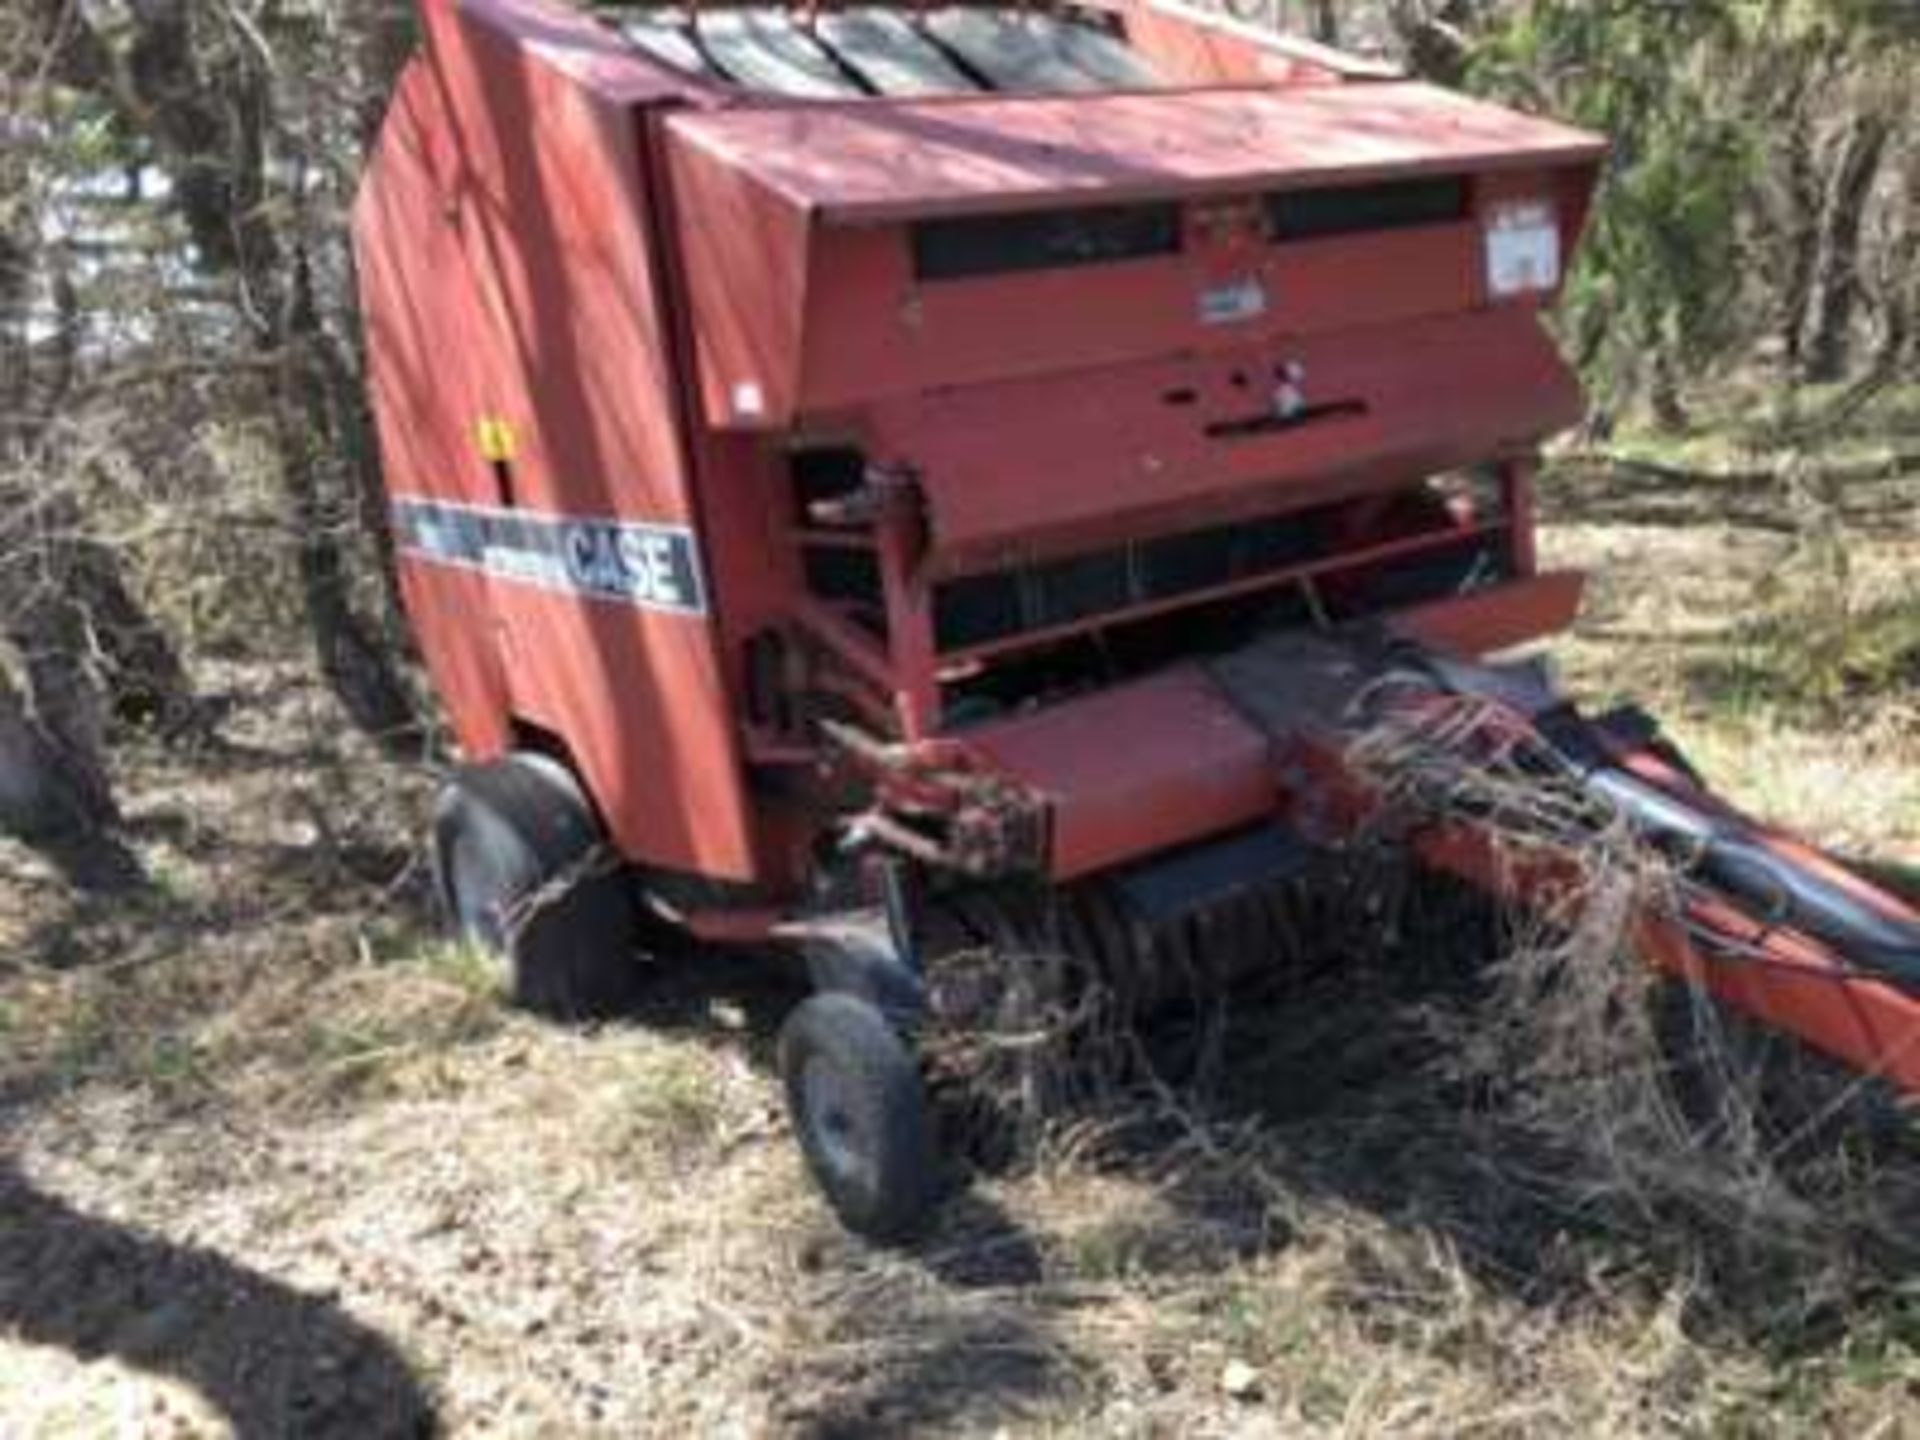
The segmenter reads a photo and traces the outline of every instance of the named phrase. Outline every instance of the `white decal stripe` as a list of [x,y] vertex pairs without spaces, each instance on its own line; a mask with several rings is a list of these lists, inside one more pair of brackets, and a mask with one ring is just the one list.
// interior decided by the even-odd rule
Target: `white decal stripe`
[[570,516],[416,499],[399,499],[391,507],[396,542],[403,553],[429,562],[477,571],[504,580],[676,614],[703,615],[707,609],[704,579],[692,531],[685,527],[625,521],[607,517]]

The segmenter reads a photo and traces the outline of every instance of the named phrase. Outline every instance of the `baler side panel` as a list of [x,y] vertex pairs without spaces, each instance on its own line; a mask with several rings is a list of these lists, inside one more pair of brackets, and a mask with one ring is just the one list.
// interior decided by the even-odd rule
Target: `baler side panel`
[[[471,434],[472,418],[492,411],[500,400],[486,361],[493,348],[493,326],[473,282],[460,231],[446,222],[444,208],[456,171],[441,90],[423,59],[415,59],[403,72],[355,207],[353,229],[372,405],[388,484],[418,496],[454,503],[494,502],[494,482]],[[477,572],[416,564],[403,557],[399,569],[403,596],[424,659],[464,754],[482,759],[498,756],[510,745],[510,697],[494,634],[488,581]]]
[[[651,85],[650,67],[595,50],[592,37],[547,27],[538,8],[508,0],[436,0],[426,5],[432,73],[441,87],[460,172],[452,213],[492,319],[485,343],[498,374],[494,416],[510,424],[516,442],[502,499],[509,522],[545,526],[560,563],[536,579],[488,568],[491,611],[463,614],[463,625],[495,624],[514,714],[564,738],[625,856],[642,863],[716,878],[752,880],[758,863],[709,584],[703,583],[700,527],[678,415],[673,351],[650,249],[648,166],[633,98]],[[683,558],[681,576],[661,594],[613,593],[581,576],[612,577],[615,591],[634,574],[593,547],[610,545],[615,525],[648,527]],[[396,472],[394,489],[409,492],[419,478]]]
[[750,174],[724,164],[702,150],[677,143],[669,120],[664,147],[678,220],[678,241],[685,268],[703,410],[713,423],[751,428],[783,421],[798,405],[803,309],[807,292],[810,232],[808,213],[756,183]]

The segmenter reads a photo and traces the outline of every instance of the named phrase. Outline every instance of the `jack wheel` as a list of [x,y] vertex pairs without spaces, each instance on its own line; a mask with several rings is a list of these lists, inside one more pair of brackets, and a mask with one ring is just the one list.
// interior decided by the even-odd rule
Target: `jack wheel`
[[495,762],[464,768],[444,787],[437,802],[433,826],[436,877],[444,915],[454,937],[496,959],[511,1000],[520,1007],[558,1019],[582,1019],[611,1014],[632,998],[641,974],[634,948],[638,930],[636,909],[625,874],[607,848],[597,818],[572,774],[558,762],[538,754],[515,754]]
[[874,1007],[847,994],[819,994],[798,1005],[781,1029],[779,1061],[790,1116],[811,1174],[843,1225],[853,1232],[884,1244],[906,1240],[925,1223],[936,1203],[935,1148],[920,1068],[903,1040]]

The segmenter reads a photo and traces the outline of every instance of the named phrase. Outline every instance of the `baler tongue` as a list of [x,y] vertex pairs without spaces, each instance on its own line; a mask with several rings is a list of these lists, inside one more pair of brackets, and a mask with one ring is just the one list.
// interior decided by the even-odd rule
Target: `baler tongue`
[[[1805,844],[1744,817],[1706,791],[1644,712],[1630,708],[1590,720],[1559,694],[1539,665],[1496,666],[1447,658],[1380,635],[1351,640],[1285,634],[1214,662],[1210,673],[1244,716],[1272,738],[1282,770],[1283,812],[1290,827],[1321,844],[1337,844],[1370,827],[1417,826],[1409,842],[1420,857],[1526,903],[1529,881],[1551,887],[1562,872],[1554,860],[1618,827],[1670,869],[1674,883],[1622,935],[1658,963],[1705,985],[1723,998],[1860,1066],[1913,1086],[1920,1081],[1920,1054],[1900,1042],[1920,1026],[1920,912]],[[1423,768],[1432,809],[1413,816],[1382,813],[1377,794],[1401,780],[1368,747],[1383,726],[1395,729],[1401,763]],[[1496,770],[1506,787],[1536,785],[1575,803],[1553,806],[1551,828],[1513,828],[1497,786],[1476,786],[1475,776]]]

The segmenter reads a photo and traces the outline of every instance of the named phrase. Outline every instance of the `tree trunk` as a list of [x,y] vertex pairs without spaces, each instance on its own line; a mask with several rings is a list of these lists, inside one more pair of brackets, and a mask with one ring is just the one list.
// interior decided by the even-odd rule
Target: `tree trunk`
[[399,642],[355,605],[345,537],[364,530],[374,542],[390,582],[391,572],[384,504],[368,515],[368,500],[379,484],[370,439],[357,396],[343,394],[351,379],[318,318],[301,256],[277,331],[282,360],[276,417],[282,479],[299,536],[297,558],[305,607],[324,677],[356,725],[392,754],[417,750],[422,734],[413,699],[399,664]]
[[1810,309],[1821,246],[1821,186],[1805,109],[1796,104],[1783,141],[1786,154],[1784,203],[1786,211],[1781,228],[1787,246],[1786,271],[1779,299],[1780,330],[1788,374],[1797,379],[1801,374],[1807,317]]
[[85,614],[75,602],[74,541],[69,529],[73,506],[69,495],[37,503],[25,485],[0,483],[0,511],[27,519],[0,530],[0,640],[17,656],[26,691],[21,703],[41,741],[41,752],[56,759],[62,789],[73,795],[84,813],[108,824],[117,818],[106,751],[107,710]]
[[1445,0],[1437,5],[1430,0],[1389,0],[1388,19],[1405,55],[1406,62],[1413,75],[1450,88],[1459,88],[1465,80],[1472,52],[1468,31],[1479,18],[1479,6],[1472,0]]
[[75,536],[66,568],[73,584],[73,604],[83,613],[112,711],[123,722],[154,726],[168,734],[178,734],[201,723],[201,707],[188,673],[170,637],[135,596],[113,551],[91,537]]
[[4,667],[0,667],[0,827],[19,835],[38,836],[58,831],[98,831],[113,823],[116,815],[100,806],[96,795],[83,777],[76,777],[59,751],[30,716],[25,699]]
[[1843,379],[1850,366],[1855,317],[1861,293],[1860,248],[1867,210],[1893,130],[1886,116],[1872,111],[1857,116],[1847,131],[1823,215],[1820,256],[1811,299],[1802,358],[1802,378],[1813,384]]
[[1655,423],[1663,433],[1680,434],[1692,427],[1669,352],[1662,347],[1653,358],[1648,396]]
[[394,84],[419,41],[413,7],[393,5],[385,0],[349,0],[349,32],[358,36],[357,60],[360,95],[358,106],[359,140],[363,151],[371,147],[387,110]]
[[[329,341],[310,295],[303,238],[304,179],[297,175],[281,188],[269,171],[265,146],[274,118],[273,78],[257,61],[236,56],[206,61],[194,48],[193,15],[187,0],[148,0],[133,9],[131,35],[119,57],[103,35],[57,0],[39,0],[44,9],[62,15],[64,42],[57,55],[66,82],[92,91],[153,144],[155,161],[171,178],[176,202],[204,267],[236,280],[235,320],[279,371],[273,418],[281,482],[298,539],[295,557],[304,605],[323,677],[353,722],[390,748],[410,746],[420,733],[414,705],[387,628],[364,616],[356,602],[348,541],[368,512],[341,492],[371,463],[351,421],[333,413],[341,382],[326,363]],[[395,63],[400,49],[397,26],[368,59],[377,66]],[[371,526],[377,548],[384,514]]]
[[18,836],[52,860],[75,885],[92,890],[121,890],[141,883],[138,861],[113,832],[117,818],[109,799],[96,792],[92,778],[74,769],[71,760],[37,722],[5,668],[0,665],[0,831]]
[[[0,828],[42,848],[78,882],[101,885],[132,880],[138,868],[110,834],[118,819],[105,748],[105,716],[84,623],[72,602],[73,496],[43,489],[33,466],[50,416],[59,408],[74,375],[75,311],[70,288],[56,285],[57,318],[51,337],[36,337],[32,304],[36,272],[37,217],[30,212],[11,215],[17,230],[0,232]],[[26,692],[6,668],[7,650],[16,653]]]
[[412,700],[389,647],[353,603],[352,583],[340,537],[351,525],[352,509],[327,493],[323,465],[313,452],[314,439],[299,414],[287,414],[285,402],[277,426],[281,448],[280,475],[292,519],[298,534],[296,557],[304,607],[322,675],[355,725],[391,752],[403,752],[418,745],[420,731]]

